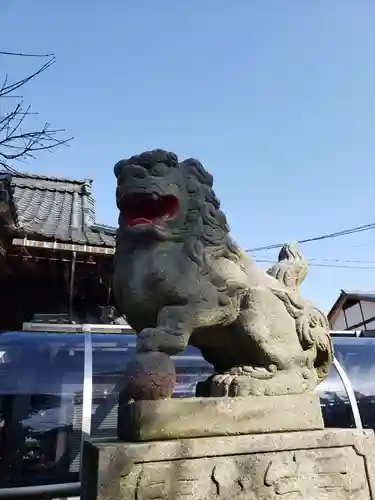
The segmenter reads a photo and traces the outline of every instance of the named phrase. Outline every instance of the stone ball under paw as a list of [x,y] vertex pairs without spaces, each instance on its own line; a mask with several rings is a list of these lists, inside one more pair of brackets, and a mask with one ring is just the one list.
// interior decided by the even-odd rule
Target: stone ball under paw
[[125,386],[122,392],[122,398],[134,399],[134,401],[143,400],[155,400],[168,398],[172,395],[176,382],[176,374],[175,367],[171,359],[167,354],[160,352],[149,352],[145,353],[138,353],[132,361],[128,365],[125,372]]

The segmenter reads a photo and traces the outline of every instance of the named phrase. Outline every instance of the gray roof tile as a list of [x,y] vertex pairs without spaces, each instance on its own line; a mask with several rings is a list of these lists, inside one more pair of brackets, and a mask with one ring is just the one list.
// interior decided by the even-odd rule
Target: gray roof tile
[[95,201],[91,194],[92,180],[75,180],[55,178],[17,173],[11,175],[11,182],[13,189],[13,199],[17,214],[17,227],[30,238],[43,239],[67,243],[85,244],[93,246],[115,247],[115,228],[108,226],[99,225],[95,224]]

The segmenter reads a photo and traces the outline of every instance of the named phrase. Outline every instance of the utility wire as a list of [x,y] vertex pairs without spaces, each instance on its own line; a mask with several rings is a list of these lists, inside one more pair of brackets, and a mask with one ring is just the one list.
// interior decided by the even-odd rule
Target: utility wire
[[[362,264],[368,264],[375,265],[375,260],[357,260],[347,259],[349,260],[343,259],[321,258],[315,258],[305,257],[305,259],[309,262],[313,262],[311,261],[317,262],[338,263]],[[262,255],[258,256],[253,259],[260,261],[263,259],[266,261],[270,261],[271,263],[270,257],[267,255]],[[276,262],[278,261],[272,260],[272,262]]]
[[[373,266],[355,266],[347,264],[335,264],[321,263],[313,262],[308,265],[315,267],[337,268],[345,269],[368,270],[375,270],[375,261]],[[253,259],[257,262],[275,264],[278,262],[274,260],[262,259]]]
[[[369,230],[375,229],[375,221],[374,223],[358,226],[351,228],[343,230],[314,237],[300,240],[297,241],[300,244],[306,243],[339,237],[352,234]],[[273,244],[271,245],[247,249],[246,252],[255,252],[263,250],[268,250],[280,248],[286,243],[284,241],[283,243]]]

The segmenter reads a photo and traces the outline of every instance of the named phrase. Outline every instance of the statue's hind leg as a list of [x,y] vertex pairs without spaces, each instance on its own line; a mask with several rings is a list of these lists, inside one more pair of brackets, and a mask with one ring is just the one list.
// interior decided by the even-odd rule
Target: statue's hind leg
[[[293,323],[291,322],[290,331],[284,326],[285,335],[280,330],[280,335],[269,330],[269,321],[261,315],[257,316],[253,312],[250,317],[242,318],[242,338],[241,347],[249,352],[248,364],[242,363],[229,369],[225,372],[211,378],[209,395],[215,397],[232,396],[296,394],[306,392],[316,387],[316,373],[312,365],[312,352],[302,350],[295,332]],[[286,342],[287,339],[293,339],[293,342]]]
[[214,397],[225,397],[273,395],[298,394],[308,392],[314,389],[317,383],[316,377],[314,373],[301,369],[302,370],[295,369],[287,371],[280,371],[272,373],[265,369],[261,372],[259,369],[254,373],[248,373],[248,367],[238,367],[224,374],[216,375],[210,379],[209,391],[206,390],[204,395]]

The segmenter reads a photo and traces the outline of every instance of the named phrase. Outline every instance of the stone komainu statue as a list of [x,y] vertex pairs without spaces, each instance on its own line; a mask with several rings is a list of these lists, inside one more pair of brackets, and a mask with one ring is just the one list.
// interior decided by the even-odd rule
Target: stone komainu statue
[[161,351],[172,355],[182,351],[189,343],[200,349],[205,359],[213,365],[217,373],[209,380],[207,395],[224,396],[300,393],[312,390],[329,372],[332,362],[332,347],[327,319],[323,313],[301,297],[299,287],[307,273],[307,264],[294,245],[287,245],[281,250],[278,263],[267,272],[256,266],[251,259],[230,237],[228,223],[213,189],[213,179],[198,160],[190,159],[180,162],[175,154],[162,150],[154,150],[118,162],[114,169],[117,180],[116,200],[120,212],[114,266],[113,288],[118,308],[138,334],[138,349],[146,351]]

